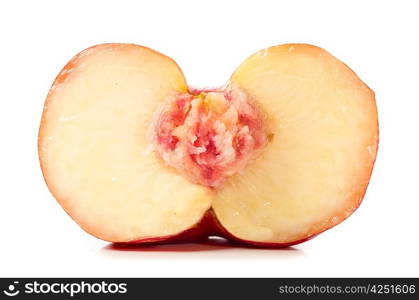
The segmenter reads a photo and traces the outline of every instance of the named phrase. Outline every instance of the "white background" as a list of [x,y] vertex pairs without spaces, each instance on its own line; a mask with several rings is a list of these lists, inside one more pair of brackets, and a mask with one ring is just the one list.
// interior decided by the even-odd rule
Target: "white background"
[[[418,190],[419,148],[419,21],[416,1],[251,1],[149,1],[1,1],[0,8],[0,223],[0,276],[293,276],[419,276],[419,194]],[[222,245],[188,244],[122,251],[112,250],[108,244],[86,234],[65,213],[49,193],[43,180],[37,159],[37,132],[45,97],[54,78],[66,62],[76,53],[89,46],[105,42],[130,42],[151,47],[175,59],[182,68],[191,85],[199,87],[223,85],[238,65],[249,55],[268,46],[290,42],[304,42],[321,46],[348,64],[376,93],[380,121],[381,139],[378,158],[364,202],[356,213],[340,225],[312,240],[288,249],[278,250],[251,249]]]

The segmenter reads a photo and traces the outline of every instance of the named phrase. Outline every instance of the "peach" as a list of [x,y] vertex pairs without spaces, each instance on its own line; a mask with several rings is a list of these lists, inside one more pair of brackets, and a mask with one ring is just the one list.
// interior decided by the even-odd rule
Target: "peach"
[[44,177],[51,192],[68,214],[87,232],[106,241],[122,243],[144,243],[194,241],[214,235],[259,246],[284,247],[304,241],[342,222],[360,205],[366,190],[376,156],[378,143],[378,122],[374,93],[344,64],[323,49],[307,44],[289,44],[272,47],[258,52],[244,61],[223,88],[208,90],[189,89],[180,69],[173,60],[151,49],[131,44],[104,44],[89,48],[76,55],[64,68],[55,80],[46,100],[39,133],[39,156]]

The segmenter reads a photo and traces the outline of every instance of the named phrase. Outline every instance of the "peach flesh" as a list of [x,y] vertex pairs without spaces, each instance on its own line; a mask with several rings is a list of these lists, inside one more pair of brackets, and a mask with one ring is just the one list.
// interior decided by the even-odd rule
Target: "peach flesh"
[[[251,245],[267,247],[284,247],[305,241],[343,221],[358,207],[365,193],[375,159],[378,142],[378,124],[374,93],[345,65],[322,49],[311,45],[295,44],[276,46],[263,50],[250,57],[236,70],[224,89],[200,90],[189,89],[181,70],[173,60],[153,50],[138,45],[120,44],[105,44],[89,48],[75,56],[57,77],[48,95],[41,124],[39,138],[39,153],[42,170],[49,188],[62,207],[86,232],[109,242],[136,244],[196,241],[214,235]],[[169,102],[168,95],[183,95],[194,98],[211,93],[225,93],[235,87],[245,90],[251,104],[256,102],[266,146],[251,150],[249,159],[236,162],[235,176],[223,173],[213,182],[203,178],[198,164],[185,165],[185,170],[170,167],[157,150],[155,125],[159,115],[167,110],[159,109],[165,99]]]
[[262,115],[259,109],[243,91],[236,87],[225,90],[195,90],[191,93],[177,93],[168,97],[163,105],[155,114],[155,119],[152,126],[152,137],[155,150],[166,164],[176,169],[195,183],[214,188],[219,188],[228,177],[244,169],[248,161],[255,157],[258,151],[267,143],[268,137]]

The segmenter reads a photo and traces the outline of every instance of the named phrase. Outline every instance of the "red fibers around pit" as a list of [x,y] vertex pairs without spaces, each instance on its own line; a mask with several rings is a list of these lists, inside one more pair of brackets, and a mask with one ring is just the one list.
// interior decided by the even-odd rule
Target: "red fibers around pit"
[[175,168],[194,182],[211,187],[220,187],[227,178],[237,172],[242,171],[257,149],[261,148],[267,141],[261,114],[254,105],[250,103],[247,96],[241,91],[237,89],[232,89],[227,91],[211,90],[173,95],[157,113],[154,129],[154,138],[155,150],[168,165]]

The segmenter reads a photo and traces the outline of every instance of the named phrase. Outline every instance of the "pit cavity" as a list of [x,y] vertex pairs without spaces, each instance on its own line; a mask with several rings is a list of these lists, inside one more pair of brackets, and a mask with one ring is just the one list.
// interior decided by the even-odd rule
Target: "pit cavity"
[[214,188],[220,188],[228,177],[238,172],[242,172],[249,161],[255,158],[257,152],[267,143],[268,137],[261,112],[244,91],[236,87],[223,90],[194,90],[187,93],[178,93],[170,95],[156,113],[152,128],[152,134],[154,149],[164,162],[175,169],[195,183]]

